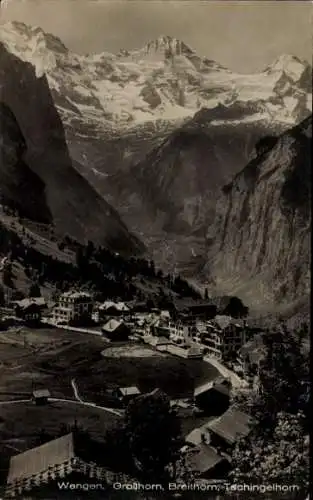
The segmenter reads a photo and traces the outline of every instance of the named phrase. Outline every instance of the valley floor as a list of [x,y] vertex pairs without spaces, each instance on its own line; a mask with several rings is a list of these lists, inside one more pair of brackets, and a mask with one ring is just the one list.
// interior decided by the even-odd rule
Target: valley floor
[[[185,397],[192,392],[195,384],[200,384],[213,379],[218,375],[218,368],[209,363],[195,360],[184,360],[155,352],[148,354],[152,350],[143,345],[141,350],[146,349],[146,356],[137,356],[135,364],[133,355],[139,344],[130,341],[128,345],[130,350],[128,357],[126,345],[122,356],[114,355],[114,348],[109,346],[101,336],[84,334],[79,332],[44,326],[38,329],[16,328],[0,333],[0,451],[2,456],[9,457],[32,447],[40,433],[57,434],[62,425],[73,425],[75,421],[85,429],[97,440],[103,439],[105,432],[117,424],[123,413],[122,409],[114,407],[114,403],[106,395],[105,389],[137,385],[143,393],[156,387],[165,388],[172,398]],[[33,390],[48,389],[51,396],[47,405],[37,406],[31,399]],[[201,418],[190,415],[183,420],[184,435],[201,423]]]

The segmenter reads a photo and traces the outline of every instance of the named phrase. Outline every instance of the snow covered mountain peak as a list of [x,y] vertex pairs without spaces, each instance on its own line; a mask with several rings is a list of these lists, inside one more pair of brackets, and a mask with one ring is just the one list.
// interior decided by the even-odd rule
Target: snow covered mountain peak
[[[311,79],[311,67],[294,56],[283,55],[262,72],[250,75],[235,73],[206,57],[201,57],[184,42],[168,35],[162,35],[137,50],[122,50],[116,55],[103,51],[99,54],[79,55],[68,50],[58,37],[44,32],[41,28],[28,26],[19,22],[11,22],[1,25],[0,40],[7,51],[34,66],[37,77],[46,76],[55,102],[64,121],[73,124],[80,123],[82,130],[93,126],[98,131],[109,128],[122,129],[149,122],[181,120],[191,117],[202,108],[213,110],[222,105],[234,110],[228,116],[237,116],[239,107],[243,114],[242,120],[263,120],[288,123],[296,123],[310,111]],[[234,125],[239,121],[232,119]]]
[[168,35],[161,35],[156,39],[147,43],[142,50],[147,53],[154,52],[158,52],[164,55],[166,58],[181,55],[190,55],[195,53],[191,48],[182,41]]
[[1,31],[0,40],[5,43],[14,45],[21,50],[34,50],[38,45],[44,46],[46,50],[57,52],[61,54],[66,54],[69,52],[67,48],[59,38],[50,33],[44,32],[44,30],[38,26],[31,26],[19,21],[11,21],[1,25]]
[[36,73],[38,77],[42,76],[48,71],[54,68],[57,64],[58,58],[69,54],[68,50],[60,39],[52,34],[44,32],[39,26],[30,26],[18,21],[12,21],[1,25],[0,40],[9,51],[23,60],[34,63],[36,69]]
[[283,54],[277,58],[271,65],[267,67],[265,71],[268,73],[279,72],[283,72],[294,82],[300,81],[304,73],[310,71],[312,74],[312,70],[309,64],[305,61],[293,55],[289,54]]

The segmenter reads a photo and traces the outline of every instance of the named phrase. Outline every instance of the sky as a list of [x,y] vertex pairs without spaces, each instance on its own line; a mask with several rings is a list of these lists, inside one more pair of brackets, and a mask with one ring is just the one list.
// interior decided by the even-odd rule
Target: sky
[[258,71],[274,61],[281,54],[292,54],[312,62],[312,23],[313,3],[306,1],[268,1],[264,0],[242,1],[153,0],[2,0],[0,22],[15,20],[38,26],[60,38],[70,50],[80,53],[118,52],[122,48],[133,49],[142,47],[145,43],[162,35],[169,35],[182,40],[196,50],[200,56],[205,56],[237,71],[248,72]]

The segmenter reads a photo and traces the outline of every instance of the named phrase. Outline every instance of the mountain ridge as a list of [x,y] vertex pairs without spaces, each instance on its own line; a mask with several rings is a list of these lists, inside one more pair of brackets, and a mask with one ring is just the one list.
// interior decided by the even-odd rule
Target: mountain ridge
[[[290,71],[291,61],[296,61],[298,77],[288,81],[284,81],[285,89],[280,89],[280,95],[288,93],[288,87],[295,85],[294,92],[309,93],[298,81],[302,74],[310,72],[310,65],[292,56],[286,56],[275,61],[261,72],[248,75],[240,75],[205,57],[201,57],[183,41],[167,36],[150,41],[142,48],[117,54],[102,53],[85,56],[70,52],[61,40],[37,27],[31,27],[19,22],[12,22],[1,25],[1,39],[14,54],[34,64],[38,75],[47,74],[50,85],[57,93],[61,84],[64,98],[72,100],[77,116],[82,108],[96,128],[100,126],[99,121],[100,115],[105,127],[123,126],[164,117],[165,119],[191,116],[202,107],[214,107],[219,103],[223,104],[235,99],[258,100],[256,92],[267,94],[267,99],[275,95],[275,85],[284,72],[294,75],[294,71]],[[282,113],[281,119],[278,112],[276,120],[289,121],[294,103],[275,102],[274,106]],[[161,53],[161,60],[144,64],[143,56],[151,51]],[[60,109],[66,119],[73,119],[60,104]],[[61,75],[71,72],[72,85]],[[86,91],[93,98],[88,104]],[[106,97],[109,92],[113,97],[113,103]],[[302,108],[306,109],[307,104],[303,101]],[[205,77],[208,70],[209,80]],[[132,59],[138,57],[137,63]]]
[[[204,272],[215,282],[215,287],[224,293],[230,290],[240,292],[243,298],[268,305],[289,303],[310,295],[310,279],[311,190],[310,192],[311,166],[312,116],[308,118],[298,125],[280,135],[274,144],[257,155],[224,189],[224,193],[220,199],[215,222],[207,230],[207,239],[210,243]],[[247,244],[250,248],[247,253]]]
[[[62,234],[69,234],[83,242],[89,239],[108,245],[113,249],[124,252],[134,252],[143,251],[143,246],[139,240],[131,234],[114,209],[99,196],[90,185],[78,172],[68,152],[63,125],[52,99],[46,76],[38,78],[32,65],[13,55],[0,43],[0,75],[1,99],[14,114],[27,143],[27,150],[25,156],[25,161],[35,176],[40,179],[45,187],[45,196],[56,227]],[[21,193],[21,199],[25,199],[25,193]]]

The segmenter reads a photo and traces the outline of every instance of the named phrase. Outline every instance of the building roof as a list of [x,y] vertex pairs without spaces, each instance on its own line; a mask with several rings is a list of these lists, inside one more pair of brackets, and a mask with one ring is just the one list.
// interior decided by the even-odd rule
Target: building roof
[[111,301],[107,301],[105,302],[99,306],[99,310],[107,310],[113,308],[121,312],[126,312],[130,311],[129,307],[123,302],[116,302],[118,303]]
[[43,307],[46,306],[46,302],[44,298],[42,297],[33,297],[29,298],[26,298],[19,301],[16,301],[15,303],[18,307],[22,309],[26,309],[31,306],[35,305],[39,307]]
[[224,439],[228,443],[232,445],[233,444],[240,439],[247,436],[250,432],[254,419],[249,415],[241,411],[233,405],[221,416],[214,420],[209,423],[207,427],[210,431]]
[[99,310],[105,310],[111,307],[114,307],[115,305],[115,303],[111,301],[105,301],[105,302],[99,305]]
[[228,386],[228,381],[223,377],[219,377],[214,380],[207,382],[196,387],[194,392],[194,396],[198,396],[207,392],[213,389],[219,390],[216,388],[225,387],[229,393]]
[[234,323],[234,319],[229,316],[223,315],[217,315],[214,319],[214,323],[216,323],[220,329],[221,328],[222,330]]
[[92,297],[90,293],[82,291],[67,291],[69,292],[64,292],[61,296],[61,297],[68,298],[74,298],[72,299],[81,298],[88,298],[90,299]]
[[126,324],[121,320],[119,321],[114,319],[110,319],[106,324],[102,326],[102,329],[108,332],[113,332],[117,330],[120,327]]
[[196,328],[197,332],[202,333],[206,333],[207,331],[207,324],[202,322],[198,321],[195,326],[195,330]]
[[137,387],[136,386],[133,386],[129,387],[119,388],[119,390],[123,396],[131,396],[140,395],[141,393]]
[[229,397],[230,393],[229,387],[227,385],[220,383],[215,383],[213,386],[213,390],[221,394]]
[[49,390],[47,389],[39,389],[41,390],[37,390],[33,391],[33,397],[36,398],[49,398],[51,395]]
[[30,478],[30,477],[41,473],[52,467],[63,464],[64,462],[69,461],[75,457],[74,450],[74,443],[73,434],[71,433],[22,453],[11,458],[8,476],[7,483],[12,483],[18,480]]
[[201,356],[202,354],[202,349],[200,347],[196,346],[191,346],[188,350],[188,356]]
[[191,469],[195,473],[203,474],[214,468],[217,464],[225,460],[224,458],[217,454],[217,452],[210,446],[206,444],[202,444],[197,447],[197,450],[193,450],[187,454],[186,461],[187,459],[187,464]]
[[212,311],[216,306],[209,300],[202,299],[182,298],[175,298],[173,302],[174,302],[175,308],[181,310],[198,308],[208,307],[212,308]]
[[204,424],[204,425],[198,428],[193,429],[185,438],[186,443],[189,444],[196,446],[200,445],[203,441],[203,436],[208,442],[210,438],[209,430],[208,432],[207,428],[207,424]]

